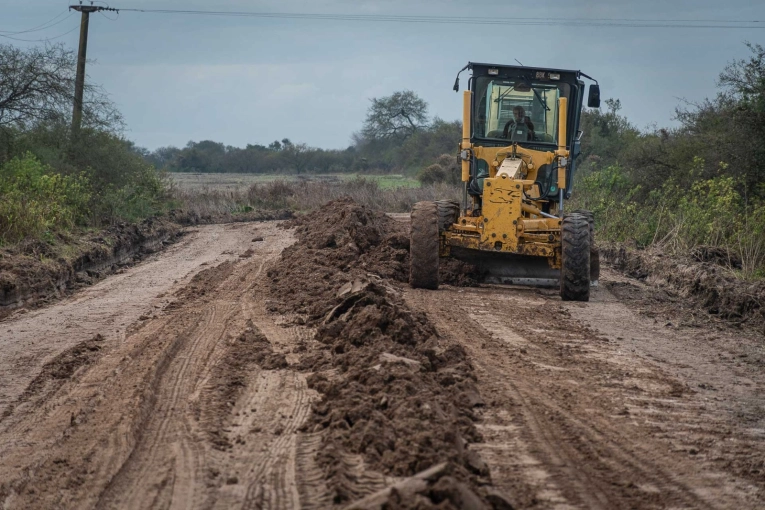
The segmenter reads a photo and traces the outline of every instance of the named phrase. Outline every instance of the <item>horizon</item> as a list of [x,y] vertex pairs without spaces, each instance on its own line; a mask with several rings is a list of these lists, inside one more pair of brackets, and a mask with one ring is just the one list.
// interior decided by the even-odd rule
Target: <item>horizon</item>
[[[461,98],[451,90],[455,75],[468,61],[512,64],[517,60],[530,67],[579,69],[599,80],[603,99],[620,99],[623,114],[638,130],[677,126],[673,112],[684,100],[697,103],[716,94],[716,78],[728,62],[748,56],[744,41],[762,42],[762,29],[698,28],[534,26],[454,25],[343,20],[164,15],[123,11],[117,18],[113,13],[90,17],[88,80],[103,86],[126,119],[125,137],[152,151],[165,146],[183,147],[190,141],[212,140],[228,146],[264,145],[285,138],[317,148],[342,150],[353,144],[350,136],[361,128],[371,98],[387,96],[398,90],[412,90],[429,103],[429,116],[451,121],[461,118]],[[524,15],[545,17],[552,10],[558,18],[608,18],[645,19],[644,11],[659,19],[688,19],[687,11],[692,5],[696,19],[765,20],[765,7],[734,0],[722,7],[712,1],[667,3],[653,0],[644,3],[592,1],[570,3],[557,0],[544,7],[529,1],[520,2]],[[344,13],[351,15],[461,15],[459,3],[424,1],[412,6],[399,0],[385,2],[324,0],[315,3],[262,1],[256,8],[241,0],[226,0],[215,5],[221,11]],[[69,3],[58,0],[32,0],[9,10],[0,30],[20,30],[39,25],[64,11]],[[48,29],[29,35],[40,38],[66,34],[57,40],[77,50],[79,14],[65,17]],[[498,0],[488,0],[474,6],[470,15],[511,19],[514,11]],[[173,8],[179,4],[170,0],[129,0],[112,5],[119,8]],[[206,4],[195,0],[182,3],[184,9],[206,8]],[[513,52],[514,40],[521,40],[521,49]],[[5,40],[24,47],[35,43]]]

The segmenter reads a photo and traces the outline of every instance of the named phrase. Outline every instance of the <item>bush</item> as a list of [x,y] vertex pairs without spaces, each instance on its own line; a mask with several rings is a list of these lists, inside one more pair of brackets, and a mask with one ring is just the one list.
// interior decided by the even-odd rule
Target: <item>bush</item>
[[418,174],[417,179],[423,184],[445,183],[451,185],[459,185],[461,182],[461,166],[460,162],[456,156],[449,154],[442,154],[437,158],[435,163],[425,168]]
[[91,186],[85,174],[63,175],[54,172],[51,167],[41,164],[32,154],[27,154],[20,158],[15,158],[0,167],[0,236],[0,243],[5,244],[19,241],[27,237],[39,237],[60,229],[68,229],[86,221],[89,216],[89,205],[91,197]]
[[162,212],[168,207],[169,197],[167,180],[164,174],[160,174],[151,166],[143,164],[141,168],[135,170],[126,176],[120,186],[112,183],[106,183],[96,192],[92,206],[94,214],[91,224],[111,224],[121,221],[138,221]]
[[418,175],[417,178],[422,185],[428,185],[436,183],[443,183],[446,179],[446,173],[444,169],[438,164],[433,164],[423,169]]
[[[756,201],[747,203],[739,190],[743,187],[736,177],[728,175],[696,180],[690,187],[678,185],[674,179],[667,179],[659,188],[651,190],[646,194],[640,184],[632,184],[625,171],[618,164],[576,176],[573,208],[591,209],[595,214],[598,236],[604,240],[633,243],[640,247],[659,244],[669,252],[684,255],[699,246],[710,246],[722,248],[739,256],[742,262],[742,272],[745,278],[765,274],[765,204]],[[692,166],[699,167],[705,163],[694,157]]]
[[283,180],[278,180],[261,184],[254,184],[248,189],[247,196],[250,206],[257,208],[272,209],[284,209],[288,208],[288,201],[295,193],[295,184],[290,184]]

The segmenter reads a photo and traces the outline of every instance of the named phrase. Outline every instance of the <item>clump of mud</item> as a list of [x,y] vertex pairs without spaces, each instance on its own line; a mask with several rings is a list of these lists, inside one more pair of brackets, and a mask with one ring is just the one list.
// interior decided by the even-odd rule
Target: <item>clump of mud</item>
[[702,247],[691,252],[688,257],[670,256],[658,249],[636,250],[617,245],[601,246],[602,257],[615,268],[635,278],[647,281],[660,287],[667,287],[676,291],[681,297],[692,300],[709,313],[729,321],[762,324],[765,320],[765,282],[759,281],[754,282],[738,279],[731,272],[730,267],[735,265],[738,259],[723,252]]
[[210,267],[195,274],[187,285],[177,291],[174,295],[179,299],[171,304],[168,308],[172,309],[180,307],[183,302],[204,297],[209,293],[213,293],[220,284],[231,275],[236,265],[234,261],[225,261],[215,266]]
[[[308,314],[320,346],[304,354],[299,367],[312,373],[307,382],[323,395],[305,429],[323,433],[323,447],[318,459],[323,468],[336,505],[358,497],[358,488],[352,483],[357,477],[348,466],[349,455],[362,455],[367,468],[398,477],[410,477],[441,462],[449,462],[449,476],[467,490],[475,500],[490,509],[482,495],[482,486],[490,483],[488,468],[469,445],[480,440],[473,408],[484,404],[475,386],[473,368],[462,348],[441,338],[426,316],[410,309],[402,298],[399,283],[408,277],[408,227],[347,199],[333,201],[314,214],[298,219],[297,243],[283,252],[281,259],[269,272],[275,310]],[[463,508],[458,492],[435,491],[443,500],[430,498],[427,491],[418,495],[418,503],[444,504],[438,508]],[[413,501],[390,502],[397,508],[410,508]]]
[[33,393],[37,393],[39,388],[51,380],[69,379],[80,367],[92,364],[100,355],[104,340],[103,335],[97,334],[93,338],[79,343],[71,348],[66,350],[44,365],[40,373],[29,385],[27,392]]

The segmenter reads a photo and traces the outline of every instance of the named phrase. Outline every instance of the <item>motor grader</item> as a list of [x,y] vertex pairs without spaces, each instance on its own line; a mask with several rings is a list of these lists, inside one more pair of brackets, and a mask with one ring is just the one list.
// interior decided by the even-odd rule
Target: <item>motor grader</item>
[[471,72],[467,90],[463,92],[463,128],[459,151],[462,185],[462,201],[418,202],[411,212],[411,250],[410,285],[416,288],[437,289],[440,257],[453,257],[475,265],[486,274],[488,282],[559,286],[562,300],[589,301],[590,287],[597,283],[598,259],[594,243],[592,214],[586,211],[564,212],[564,201],[571,197],[573,177],[582,134],[579,128],[585,85],[581,77],[594,81],[589,87],[587,107],[599,107],[600,95],[598,82],[580,71],[475,63],[470,62],[458,73],[453,90],[459,91],[459,74],[466,70]]

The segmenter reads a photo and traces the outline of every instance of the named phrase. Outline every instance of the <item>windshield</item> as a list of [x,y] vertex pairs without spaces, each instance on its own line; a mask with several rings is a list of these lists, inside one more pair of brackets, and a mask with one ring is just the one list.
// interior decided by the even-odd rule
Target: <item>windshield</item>
[[539,83],[518,78],[504,79],[493,77],[480,77],[476,80],[473,137],[508,140],[516,142],[534,141],[546,143],[556,143],[558,112],[558,98],[568,97],[570,86],[565,83]]

